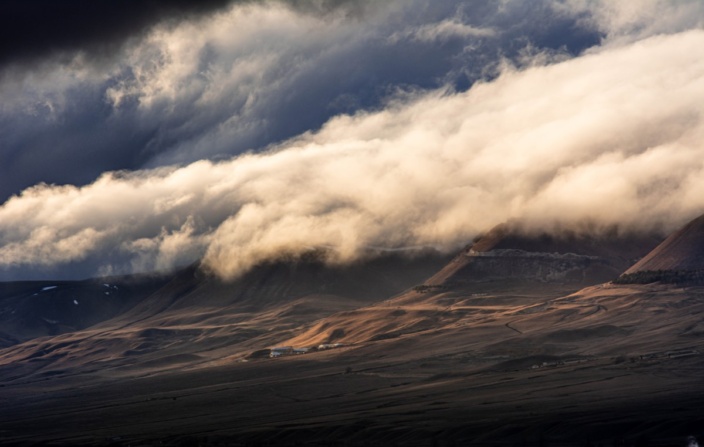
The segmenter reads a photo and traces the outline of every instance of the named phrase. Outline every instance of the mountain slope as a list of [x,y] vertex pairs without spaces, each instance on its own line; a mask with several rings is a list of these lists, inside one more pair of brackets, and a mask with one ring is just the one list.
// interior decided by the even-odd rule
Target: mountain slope
[[621,234],[615,231],[599,234],[592,234],[564,231],[556,234],[523,232],[519,227],[503,224],[494,228],[460,253],[453,261],[426,282],[430,286],[446,285],[505,278],[531,280],[545,282],[567,282],[584,286],[608,281],[617,277],[637,260],[646,254],[662,240],[658,236],[646,234]]
[[521,306],[529,306],[572,293],[583,287],[609,281],[619,276],[633,260],[645,254],[660,241],[658,237],[649,235],[623,235],[616,233],[600,235],[589,235],[566,232],[556,235],[544,233],[529,234],[507,225],[499,225],[483,236],[422,284],[384,302],[332,315],[321,320],[295,337],[282,343],[303,346],[311,346],[323,343],[359,343],[437,331],[459,323],[467,314],[475,311],[500,313]]
[[704,214],[688,223],[682,228],[671,235],[663,242],[655,248],[641,260],[626,271],[622,278],[618,278],[622,282],[652,282],[657,281],[682,283],[689,282],[704,283]]
[[126,312],[163,285],[166,281],[165,277],[156,275],[137,275],[133,276],[103,278],[80,281],[33,281],[0,283],[0,347],[11,345],[38,337],[52,336],[84,329],[109,319],[114,318]]
[[[49,374],[72,374],[99,365],[101,370],[116,369],[136,371],[146,363],[153,369],[167,369],[189,365],[193,367],[233,357],[237,358],[270,345],[283,337],[292,336],[300,326],[340,311],[357,308],[403,291],[430,275],[447,262],[449,257],[432,251],[411,255],[388,253],[349,266],[329,266],[315,253],[296,259],[284,259],[261,264],[237,280],[226,282],[208,274],[195,265],[177,272],[162,287],[145,297],[135,295],[133,301],[117,310],[87,315],[81,327],[69,325],[78,306],[73,301],[84,302],[73,295],[54,295],[70,286],[59,285],[44,291],[47,297],[41,300],[27,294],[43,285],[29,285],[27,291],[5,299],[21,307],[30,302],[34,313],[51,317],[63,330],[54,332],[25,330],[23,339],[9,335],[6,349],[0,351],[0,376],[5,371],[13,377]],[[15,323],[14,335],[28,322],[6,311],[4,320]],[[99,284],[101,303],[107,303],[106,286]],[[63,313],[49,313],[58,305]],[[109,294],[121,290],[110,285]]]
[[[167,285],[121,314],[82,330],[32,339],[0,350],[0,440],[7,445],[334,445],[648,445],[673,445],[700,429],[704,390],[701,374],[704,363],[704,288],[657,284],[639,285],[600,284],[582,289],[580,282],[553,275],[549,281],[530,272],[555,265],[524,253],[522,262],[537,260],[535,265],[508,277],[517,263],[492,263],[493,276],[482,278],[477,270],[457,269],[444,282],[413,287],[399,294],[380,298],[388,290],[419,282],[418,276],[440,261],[384,259],[349,267],[327,267],[317,258],[264,264],[235,282],[220,282],[194,267],[178,272]],[[477,241],[475,250],[521,250],[528,253],[551,253],[559,242],[499,237]],[[637,244],[590,245],[577,238],[563,249],[577,257],[610,252],[624,260]],[[326,342],[343,343],[330,349],[312,349],[306,354],[269,359],[267,348],[278,345],[313,347]],[[584,255],[579,247],[593,247]]]
[[[158,370],[153,363],[135,366],[135,375],[120,375],[106,368],[91,372],[88,365],[81,375],[57,374],[1,380],[0,439],[10,445],[170,445],[414,445],[678,445],[688,434],[700,432],[704,389],[701,374],[704,362],[701,315],[704,310],[704,291],[700,288],[685,291],[661,285],[605,286],[588,288],[574,294],[552,298],[535,293],[531,300],[515,296],[515,290],[494,290],[493,295],[465,296],[466,302],[447,307],[444,312],[456,314],[451,319],[434,315],[436,326],[297,356],[211,363],[207,367]],[[389,320],[414,312],[414,306],[396,306],[384,310]],[[361,321],[370,315],[346,315]]]

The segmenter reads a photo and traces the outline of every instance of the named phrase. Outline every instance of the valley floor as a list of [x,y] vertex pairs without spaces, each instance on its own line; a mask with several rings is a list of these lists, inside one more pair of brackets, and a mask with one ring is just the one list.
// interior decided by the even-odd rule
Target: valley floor
[[[318,328],[328,321],[327,332],[341,327],[352,336],[348,346],[296,356],[256,359],[234,356],[171,368],[138,362],[110,368],[67,368],[60,371],[22,374],[22,367],[30,371],[31,359],[20,365],[5,364],[0,371],[0,444],[13,446],[38,445],[64,446],[83,445],[147,446],[208,445],[393,445],[402,446],[487,445],[568,446],[683,445],[685,437],[704,433],[704,343],[702,325],[704,290],[658,286],[596,286],[571,295],[543,289],[524,296],[510,290],[502,294],[484,285],[482,290],[445,291],[432,296],[411,292],[388,301],[321,320],[290,340],[316,340]],[[378,329],[373,313],[399,318],[395,326]],[[434,327],[417,323],[418,314],[432,319]],[[354,334],[369,336],[355,340]]]

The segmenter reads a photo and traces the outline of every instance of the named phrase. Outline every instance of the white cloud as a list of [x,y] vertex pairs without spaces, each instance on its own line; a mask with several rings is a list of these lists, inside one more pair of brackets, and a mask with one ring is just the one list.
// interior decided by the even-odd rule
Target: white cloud
[[606,45],[620,45],[660,34],[668,34],[677,33],[692,29],[701,29],[704,25],[704,3],[699,0],[651,0],[629,1],[595,0],[566,0],[552,2],[553,9],[571,15],[587,14],[583,19],[588,26],[595,26],[606,35]]
[[230,147],[238,142],[254,141],[261,133],[281,125],[275,121],[278,115],[274,108],[288,97],[298,95],[297,89],[324,64],[334,64],[347,53],[355,53],[384,21],[376,16],[368,23],[345,20],[337,16],[304,15],[278,2],[263,5],[235,5],[225,12],[193,22],[185,22],[173,27],[157,28],[147,39],[128,51],[123,70],[131,73],[106,91],[106,100],[118,110],[124,104],[138,103],[138,113],[148,122],[162,116],[168,121],[186,119],[180,116],[186,112],[188,124],[165,127],[163,138],[175,141],[152,164],[182,162],[231,152]]
[[435,23],[422,25],[414,28],[392,34],[389,38],[391,42],[395,42],[406,39],[412,39],[425,42],[431,42],[447,40],[452,38],[485,37],[494,37],[497,33],[495,29],[484,27],[476,27],[463,23],[456,18],[451,18]]
[[[0,205],[0,269],[22,266],[57,266],[80,262],[94,263],[99,271],[114,273],[171,268],[203,257],[212,269],[225,277],[237,275],[256,263],[282,253],[296,253],[314,247],[334,247],[333,262],[349,262],[370,246],[390,248],[431,245],[450,250],[465,244],[474,235],[508,219],[519,219],[533,226],[592,224],[646,229],[663,225],[670,230],[704,211],[704,118],[700,104],[704,93],[704,31],[699,29],[704,12],[698,2],[646,2],[637,10],[623,2],[573,1],[552,3],[556,10],[596,23],[607,35],[606,44],[573,59],[544,58],[539,50],[521,71],[506,63],[497,79],[474,84],[466,93],[447,89],[400,94],[378,110],[333,117],[318,131],[306,133],[262,153],[149,170],[107,173],[85,187],[38,185]],[[170,121],[163,134],[184,135],[165,159],[186,160],[214,153],[274,116],[266,110],[307,79],[327,67],[355,67],[346,59],[373,36],[432,42],[453,38],[498,37],[492,29],[471,27],[454,18],[411,27],[400,24],[373,24],[343,20],[335,16],[302,15],[278,4],[240,6],[208,19],[159,28],[127,51],[127,61],[119,67],[91,67],[77,57],[72,68],[52,74],[48,71],[18,83],[18,93],[2,82],[2,113],[34,107],[49,99],[58,121],[62,107],[72,107],[67,91],[110,80],[104,99],[114,108],[111,120],[128,110],[147,120]],[[51,96],[40,93],[54,82],[59,86]],[[202,120],[217,123],[199,127]]]
[[671,229],[704,210],[704,121],[700,100],[704,95],[704,31],[696,30],[667,36],[659,36],[551,65],[506,71],[496,80],[478,84],[465,93],[432,92],[412,95],[391,103],[383,110],[333,118],[319,132],[305,134],[265,154],[243,156],[219,163],[203,161],[179,168],[108,174],[86,187],[37,186],[10,200],[0,208],[0,265],[37,264],[53,265],[93,257],[126,256],[135,268],[163,268],[205,256],[206,262],[222,276],[234,276],[257,262],[285,252],[296,252],[317,246],[335,247],[337,262],[353,259],[368,246],[394,247],[432,245],[452,249],[467,242],[475,234],[512,217],[537,225],[578,225],[583,222],[641,228],[664,224]]

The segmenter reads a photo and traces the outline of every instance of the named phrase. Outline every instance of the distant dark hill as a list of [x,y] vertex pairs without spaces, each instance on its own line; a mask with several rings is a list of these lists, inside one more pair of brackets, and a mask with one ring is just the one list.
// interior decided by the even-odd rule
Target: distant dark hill
[[176,273],[169,282],[129,312],[129,317],[135,320],[167,314],[191,315],[183,309],[217,309],[221,312],[229,307],[238,312],[255,312],[274,306],[285,306],[296,300],[308,297],[321,297],[351,300],[360,304],[374,302],[402,292],[443,267],[451,257],[433,250],[428,250],[410,255],[392,252],[385,253],[348,265],[329,265],[319,253],[309,253],[300,257],[279,259],[257,265],[241,277],[231,281],[224,281],[197,267],[193,266]]
[[334,343],[361,343],[431,332],[454,325],[478,305],[490,305],[495,312],[505,311],[506,302],[499,295],[510,296],[512,306],[540,299],[550,299],[572,293],[585,286],[600,284],[617,278],[623,271],[648,252],[662,240],[654,235],[621,234],[615,232],[592,235],[565,231],[555,235],[546,233],[525,233],[515,226],[499,225],[475,241],[429,279],[402,294],[380,303],[328,316],[298,335],[283,343],[304,346]]
[[[704,287],[599,284],[587,288],[555,274],[549,281],[534,273],[545,267],[553,274],[577,269],[580,256],[608,269],[638,254],[638,237],[620,239],[616,234],[594,241],[582,236],[524,236],[501,228],[476,241],[472,248],[477,253],[505,252],[479,270],[468,265],[484,258],[464,253],[443,284],[412,287],[448,261],[430,252],[411,259],[393,253],[346,267],[327,266],[317,254],[262,264],[235,281],[223,282],[193,265],[176,273],[160,288],[114,316],[84,329],[42,336],[0,349],[0,444],[17,446],[242,445],[365,445],[527,445],[681,445],[687,435],[700,433],[702,422],[704,354]],[[68,294],[72,283],[41,283],[0,284],[4,302],[29,300],[38,312],[54,301],[77,307]],[[119,283],[95,283],[86,289],[95,300]],[[273,346],[292,346],[279,359],[268,356]],[[69,306],[56,315],[69,322]]]
[[0,283],[0,347],[12,345],[33,338],[54,335],[80,330],[124,313],[164,284],[165,278],[158,276],[138,275],[134,276],[103,278],[80,281],[29,281]]
[[0,372],[17,377],[67,373],[97,364],[103,369],[134,369],[140,364],[159,370],[219,362],[229,358],[240,358],[250,352],[267,348],[283,338],[290,337],[303,326],[333,313],[353,309],[393,296],[419,283],[447,263],[450,257],[433,250],[413,253],[386,252],[351,265],[337,266],[326,264],[318,252],[294,258],[288,257],[261,264],[234,281],[223,281],[195,265],[176,272],[145,296],[135,290],[128,297],[116,298],[129,289],[119,285],[95,282],[77,285],[72,283],[36,283],[4,285],[10,296],[2,300],[1,327],[12,329],[4,336],[6,349],[0,349]]
[[626,271],[623,276],[617,280],[621,283],[647,283],[654,282],[677,283],[694,283],[699,284],[704,283],[704,214],[692,221],[676,232],[671,235],[642,259]]
[[522,232],[518,227],[503,224],[494,228],[460,253],[452,262],[425,283],[434,286],[507,278],[533,280],[543,282],[567,282],[585,285],[601,283],[618,277],[622,272],[647,253],[662,240],[656,235],[622,234],[615,231],[599,234],[583,234],[571,231],[564,231],[558,234]]

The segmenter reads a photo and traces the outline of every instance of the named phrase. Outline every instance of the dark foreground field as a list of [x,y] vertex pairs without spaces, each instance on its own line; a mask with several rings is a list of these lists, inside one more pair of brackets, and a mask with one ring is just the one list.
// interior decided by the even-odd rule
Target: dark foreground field
[[[533,294],[493,293],[489,289],[433,294],[411,292],[388,301],[328,318],[291,340],[298,343],[313,340],[327,320],[327,331],[343,328],[352,337],[346,347],[275,359],[236,357],[191,360],[150,354],[152,360],[116,359],[105,368],[97,364],[25,374],[34,367],[30,359],[17,366],[5,365],[0,397],[0,439],[3,445],[133,445],[396,445],[400,446],[469,445],[683,445],[687,436],[704,433],[704,351],[702,319],[704,292],[701,288],[680,289],[666,286],[596,286],[569,296],[557,290],[539,290]],[[394,327],[389,327],[390,314],[399,319]],[[419,324],[419,315],[432,324]]]
[[[539,370],[463,373],[461,365],[454,366],[458,373],[435,378],[421,373],[425,368],[407,368],[400,364],[390,368],[359,364],[355,354],[323,359],[297,359],[217,368],[213,370],[86,384],[78,377],[53,383],[19,385],[3,393],[2,434],[4,445],[216,445],[647,445],[679,445],[687,434],[701,432],[703,417],[700,378],[687,377],[687,371],[702,366],[691,359],[676,362],[677,373],[658,362],[646,365],[610,364],[604,361],[587,366],[564,366]],[[345,364],[357,365],[348,373]]]

